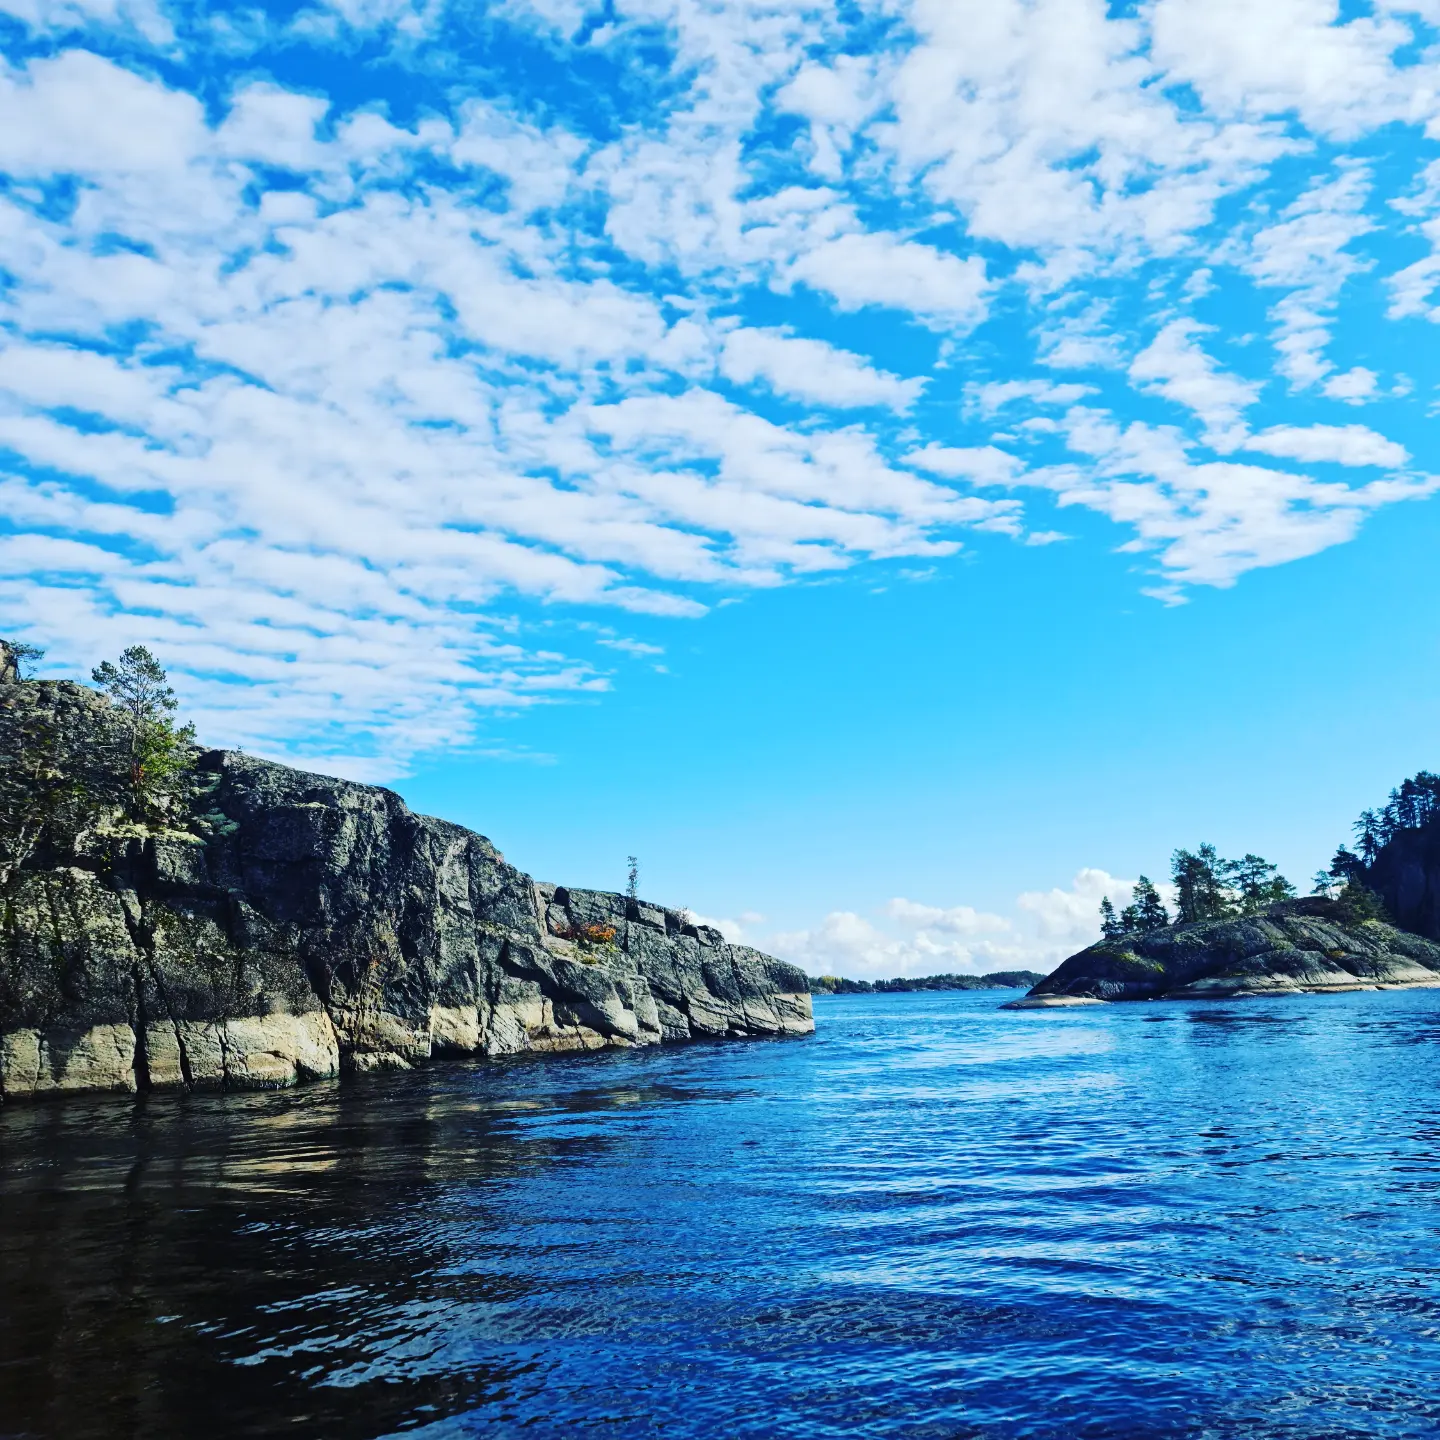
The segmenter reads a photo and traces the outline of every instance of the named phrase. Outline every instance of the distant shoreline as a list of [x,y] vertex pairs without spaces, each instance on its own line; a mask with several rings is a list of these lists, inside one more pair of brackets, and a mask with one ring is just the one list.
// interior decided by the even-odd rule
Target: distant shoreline
[[993,972],[985,975],[944,974],[924,977],[902,977],[872,981],[860,981],[834,976],[809,977],[810,995],[836,995],[946,991],[969,991],[999,989],[1031,989],[1046,977],[1042,973],[1018,970]]

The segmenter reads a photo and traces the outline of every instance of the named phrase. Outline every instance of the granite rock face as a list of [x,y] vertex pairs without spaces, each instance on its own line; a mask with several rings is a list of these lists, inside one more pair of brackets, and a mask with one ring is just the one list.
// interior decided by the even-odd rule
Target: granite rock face
[[[68,854],[42,850],[11,876],[0,897],[0,1089],[8,1099],[59,1093],[195,1087],[273,1087],[352,1070],[410,1067],[434,1056],[580,1050],[690,1039],[801,1034],[814,1030],[807,979],[800,970],[691,923],[680,913],[612,894],[538,883],[508,863],[486,838],[458,826],[412,813],[393,792],[306,773],[234,752],[211,751],[200,764],[219,778],[213,801],[235,828],[202,844],[177,838],[125,842],[117,850],[80,840]],[[57,702],[90,704],[83,686],[54,686]]]
[[1035,1008],[1118,1001],[1440,986],[1440,944],[1378,921],[1348,922],[1344,908],[1335,901],[1313,897],[1282,902],[1251,916],[1174,926],[1142,935],[1101,942],[1073,956],[1010,1008]]

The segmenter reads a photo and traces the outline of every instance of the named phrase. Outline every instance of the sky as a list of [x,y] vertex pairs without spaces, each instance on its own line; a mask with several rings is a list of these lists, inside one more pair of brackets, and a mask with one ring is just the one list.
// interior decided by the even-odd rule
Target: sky
[[76,677],[133,642],[156,652],[205,740],[397,789],[416,808],[474,826],[540,878],[618,890],[636,854],[644,893],[817,972],[870,976],[1051,966],[1098,934],[1097,905],[1200,841],[1268,856],[1305,889],[1359,813],[1415,769],[1440,765],[1436,558],[1440,553],[1440,0],[1143,0],[462,0],[343,0],[297,5],[105,0],[0,0],[0,633],[47,647],[41,675]]

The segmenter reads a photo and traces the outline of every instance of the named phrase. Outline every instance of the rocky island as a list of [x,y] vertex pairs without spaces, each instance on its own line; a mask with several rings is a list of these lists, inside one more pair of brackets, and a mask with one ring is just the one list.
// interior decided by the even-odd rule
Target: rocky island
[[1180,915],[1174,924],[1156,890],[1144,876],[1136,886],[1137,902],[1118,917],[1108,900],[1102,904],[1103,939],[1071,957],[1009,1008],[1040,1008],[1147,999],[1341,992],[1365,989],[1440,987],[1440,776],[1424,771],[1398,786],[1383,809],[1366,811],[1357,824],[1358,854],[1341,845],[1328,869],[1315,876],[1315,894],[1301,899],[1272,866],[1254,854],[1227,863],[1209,846],[1174,853],[1173,872]]
[[1348,919],[1340,902],[1321,896],[1279,902],[1253,915],[1180,925],[1120,940],[1103,940],[1071,957],[1009,1008],[1037,1008],[1144,999],[1214,997],[1428,986],[1440,986],[1440,944],[1373,918],[1359,922]]
[[118,1092],[208,1087],[265,1088],[351,1071],[409,1067],[436,1057],[627,1047],[693,1039],[804,1034],[814,1029],[807,978],[799,969],[724,938],[680,912],[628,896],[538,882],[506,861],[489,840],[458,825],[414,813],[391,791],[304,772],[231,751],[190,748],[187,795],[203,797],[204,823],[181,827],[177,812],[139,822],[92,788],[78,801],[75,777],[103,733],[135,747],[135,734],[114,728],[117,707],[96,691],[75,683],[22,680],[9,649],[0,654],[5,843],[0,879],[0,1090],[6,1101],[69,1092]]

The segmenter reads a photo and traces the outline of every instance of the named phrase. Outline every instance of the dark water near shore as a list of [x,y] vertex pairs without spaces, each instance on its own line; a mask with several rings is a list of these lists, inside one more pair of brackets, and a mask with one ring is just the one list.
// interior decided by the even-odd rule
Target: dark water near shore
[[819,1001],[816,1038],[431,1069],[287,1093],[51,1104],[0,1111],[0,1434],[53,1437],[499,1435],[989,1437],[1327,1437],[1440,1436],[1440,991],[1004,1014],[995,994],[846,997]]

